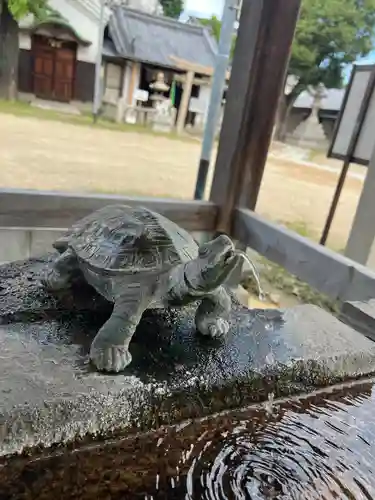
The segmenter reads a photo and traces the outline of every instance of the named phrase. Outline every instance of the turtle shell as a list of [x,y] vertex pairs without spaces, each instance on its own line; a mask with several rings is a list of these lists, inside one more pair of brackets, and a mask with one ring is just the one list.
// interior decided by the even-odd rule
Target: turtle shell
[[107,271],[134,273],[147,271],[152,272],[159,272],[174,266],[179,263],[188,261],[198,256],[198,246],[189,233],[165,217],[146,208],[121,205],[111,205],[98,210],[74,224],[71,229],[55,242],[54,247],[61,252],[69,247],[73,249],[79,259],[98,271],[109,272]]

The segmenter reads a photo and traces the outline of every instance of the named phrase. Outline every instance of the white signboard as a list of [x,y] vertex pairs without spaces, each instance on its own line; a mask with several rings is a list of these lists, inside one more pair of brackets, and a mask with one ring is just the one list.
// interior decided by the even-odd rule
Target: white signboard
[[[345,160],[354,131],[360,115],[360,111],[365,95],[367,87],[372,84],[373,80],[371,76],[375,69],[375,65],[358,65],[353,68],[349,84],[346,91],[338,119],[330,148],[328,152],[329,157]],[[367,165],[375,148],[375,92],[372,91],[354,150],[351,160],[351,162],[360,164]]]
[[147,102],[149,97],[149,92],[145,90],[140,89],[136,89],[134,93],[134,98],[136,101]]
[[192,97],[189,102],[189,106],[188,108],[190,112],[192,112],[200,114],[204,114],[206,111],[207,103],[203,100],[196,98]]

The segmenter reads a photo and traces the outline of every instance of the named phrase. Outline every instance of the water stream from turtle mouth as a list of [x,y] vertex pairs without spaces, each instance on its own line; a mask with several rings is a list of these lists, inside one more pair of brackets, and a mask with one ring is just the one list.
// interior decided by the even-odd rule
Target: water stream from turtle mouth
[[255,265],[247,255],[244,251],[239,250],[235,249],[235,254],[241,256],[243,259],[248,265],[255,280],[257,286],[258,292],[258,297],[260,301],[264,301],[266,299],[266,295],[262,287],[260,280],[260,276],[258,271]]

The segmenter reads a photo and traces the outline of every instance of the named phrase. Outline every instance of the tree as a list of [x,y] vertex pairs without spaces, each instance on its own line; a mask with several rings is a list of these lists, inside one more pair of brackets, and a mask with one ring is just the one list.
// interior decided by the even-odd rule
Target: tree
[[[216,40],[218,42],[220,38],[221,28],[221,22],[214,14],[211,18],[207,19],[199,19],[200,23],[205,26],[209,29]],[[236,40],[236,35],[233,34],[231,47],[230,58],[232,59],[234,51]]]
[[183,10],[183,6],[184,6],[183,0],[160,0],[160,3],[163,9],[164,14],[165,16],[173,18],[178,19]]
[[316,85],[321,82],[328,88],[341,88],[343,84],[342,75],[343,68],[346,64],[354,62],[357,58],[368,54],[373,47],[373,40],[375,24],[375,0],[303,0],[299,20],[297,24],[288,72],[289,75],[294,75],[299,78],[298,83],[289,95],[281,96],[277,120],[276,137],[282,141],[285,137],[285,126],[289,113],[298,95],[310,85]]
[[46,4],[47,0],[0,0],[0,98],[5,99],[15,99],[17,95],[18,71],[19,37],[19,28],[18,21],[29,13],[33,14],[36,18],[41,19],[47,11]]
[[199,21],[200,23],[210,29],[211,32],[217,41],[219,41],[221,29],[221,21],[214,15],[210,18],[206,19],[200,18]]

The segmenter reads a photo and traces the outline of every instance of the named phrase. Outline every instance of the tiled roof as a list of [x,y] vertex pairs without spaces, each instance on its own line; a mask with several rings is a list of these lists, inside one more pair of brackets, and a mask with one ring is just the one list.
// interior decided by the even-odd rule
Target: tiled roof
[[147,62],[166,67],[175,67],[171,56],[207,67],[213,67],[217,50],[216,41],[205,27],[187,24],[165,17],[152,15],[124,7],[115,7],[109,22],[109,34],[119,55],[125,58]]

